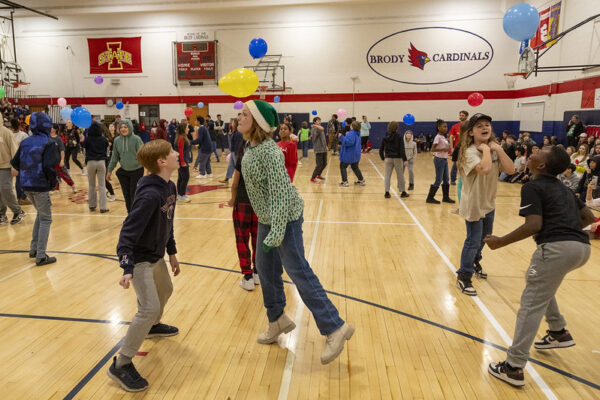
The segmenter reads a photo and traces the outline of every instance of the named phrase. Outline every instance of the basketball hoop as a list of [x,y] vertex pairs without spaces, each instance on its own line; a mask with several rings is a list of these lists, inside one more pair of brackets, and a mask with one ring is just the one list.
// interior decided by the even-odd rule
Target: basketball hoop
[[[15,89],[21,86],[26,86],[30,84],[31,83],[27,82],[15,81],[17,82],[13,82],[12,84]],[[25,89],[24,87],[23,89]]]
[[266,96],[266,93],[268,86],[259,86],[259,97],[261,100],[265,100]]
[[516,81],[518,77],[523,77],[521,78],[526,79],[526,73],[522,72],[517,72],[513,73],[506,73],[504,74],[506,82],[507,88],[511,89],[514,88]]

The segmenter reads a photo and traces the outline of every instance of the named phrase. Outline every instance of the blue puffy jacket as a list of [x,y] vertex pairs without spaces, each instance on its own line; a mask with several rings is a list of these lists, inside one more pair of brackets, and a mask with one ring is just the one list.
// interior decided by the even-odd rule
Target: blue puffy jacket
[[359,162],[361,158],[361,139],[360,132],[355,130],[351,130],[344,136],[343,134],[340,138],[341,145],[339,159],[340,157],[340,161],[349,164]]
[[30,118],[30,128],[33,135],[24,139],[21,143],[17,152],[11,162],[12,167],[19,171],[20,179],[20,183],[24,191],[39,192],[45,192],[50,190],[56,185],[57,181],[55,167],[60,161],[60,156],[58,145],[53,141],[48,138],[52,127],[52,120],[48,115],[42,112],[34,112]]

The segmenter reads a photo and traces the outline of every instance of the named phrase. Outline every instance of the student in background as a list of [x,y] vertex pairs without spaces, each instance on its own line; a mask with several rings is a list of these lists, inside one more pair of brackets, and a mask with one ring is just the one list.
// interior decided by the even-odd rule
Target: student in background
[[404,135],[404,141],[405,153],[407,158],[408,164],[407,168],[408,172],[409,181],[408,190],[414,190],[414,174],[413,170],[415,161],[418,153],[417,144],[414,139],[412,130],[407,130]]
[[284,155],[284,162],[286,170],[290,178],[291,182],[293,182],[294,177],[298,163],[297,148],[297,142],[291,140],[291,129],[294,129],[290,125],[286,124],[280,124],[279,134],[281,139],[277,144],[281,149]]
[[362,116],[362,121],[360,130],[361,142],[361,152],[365,154],[367,147],[367,142],[369,138],[371,126],[370,122],[368,122],[366,114]]
[[321,175],[327,164],[327,140],[324,129],[321,125],[321,119],[318,117],[313,117],[313,124],[311,127],[311,135],[313,143],[313,148],[315,155],[316,164],[311,177],[311,183],[316,183],[326,180]]

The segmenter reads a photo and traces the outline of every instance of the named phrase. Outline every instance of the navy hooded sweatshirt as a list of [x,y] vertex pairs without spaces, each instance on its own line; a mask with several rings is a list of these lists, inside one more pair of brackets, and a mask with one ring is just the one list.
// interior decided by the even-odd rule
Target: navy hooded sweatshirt
[[19,171],[21,187],[26,191],[37,192],[47,192],[57,184],[55,167],[60,161],[60,155],[57,143],[49,139],[50,131],[52,127],[52,120],[48,115],[42,112],[34,112],[30,118],[30,128],[33,135],[24,139],[21,143],[15,155],[11,161],[13,168]]
[[176,187],[172,181],[166,181],[158,175],[152,174],[143,177],[139,180],[131,210],[124,222],[121,230],[117,247],[117,254],[125,274],[133,274],[134,264],[142,262],[154,263],[164,257],[165,249],[169,255],[177,253],[173,232],[173,223],[176,201]]
[[107,156],[108,139],[102,135],[102,131],[100,123],[94,121],[91,125],[87,132],[87,136],[84,142],[84,147],[86,151],[85,158],[86,164],[91,160],[97,161],[100,160],[106,160]]

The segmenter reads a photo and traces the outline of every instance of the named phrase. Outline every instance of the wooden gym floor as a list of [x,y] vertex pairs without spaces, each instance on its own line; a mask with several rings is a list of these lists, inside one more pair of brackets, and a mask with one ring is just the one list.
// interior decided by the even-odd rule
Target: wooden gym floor
[[[376,152],[364,156],[360,164],[368,185],[339,188],[338,159],[333,159],[324,174],[327,184],[314,185],[309,182],[315,159],[313,152],[297,171],[295,182],[305,202],[304,242],[307,257],[343,318],[357,329],[339,359],[324,367],[319,360],[324,343],[308,310],[299,302],[296,288],[288,281],[285,288],[288,299],[287,313],[297,321],[297,330],[281,337],[279,345],[257,345],[256,336],[267,324],[260,289],[248,293],[237,286],[240,277],[230,208],[218,206],[229,198],[229,190],[216,182],[224,175],[226,164],[213,162],[215,180],[204,182],[191,178],[192,203],[177,205],[175,231],[183,273],[173,279],[175,289],[162,320],[181,329],[179,336],[145,341],[134,364],[151,385],[145,393],[126,394],[105,375],[136,308],[135,293],[117,286],[121,272],[114,253],[125,211],[124,201],[109,203],[110,214],[90,213],[86,204],[87,178],[73,172],[79,192],[74,195],[63,183],[60,195],[53,196],[53,221],[48,249],[59,261],[51,266],[37,267],[26,257],[35,215],[28,215],[20,225],[1,227],[0,300],[0,385],[3,399],[345,399],[577,399],[600,399],[600,301],[599,242],[593,243],[592,257],[586,266],[568,276],[558,293],[559,304],[578,346],[546,352],[532,350],[525,389],[512,388],[487,374],[487,363],[504,359],[504,351],[512,335],[526,268],[535,246],[532,239],[493,252],[485,248],[483,264],[490,278],[473,282],[480,295],[473,299],[458,292],[453,271],[458,263],[465,235],[464,220],[452,213],[456,205],[425,205],[424,200],[434,172],[430,154],[420,154],[415,166],[416,188],[408,199],[383,199],[383,163]],[[518,214],[520,185],[499,184],[494,232],[503,235],[523,222]],[[547,327],[543,321],[538,333],[542,335]]]

